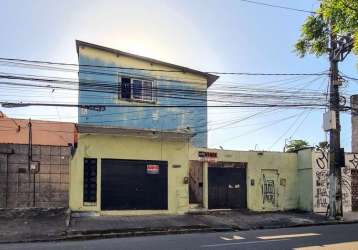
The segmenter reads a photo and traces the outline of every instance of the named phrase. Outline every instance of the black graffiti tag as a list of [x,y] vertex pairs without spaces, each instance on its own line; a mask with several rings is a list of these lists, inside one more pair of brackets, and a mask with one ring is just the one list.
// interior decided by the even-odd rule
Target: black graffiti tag
[[316,159],[316,163],[317,165],[320,169],[324,169],[327,168],[328,164],[328,159],[326,154],[322,150],[318,151],[320,152],[320,156]]
[[353,166],[356,170],[358,167],[358,159],[357,154],[353,154],[353,159],[349,160],[349,161]]

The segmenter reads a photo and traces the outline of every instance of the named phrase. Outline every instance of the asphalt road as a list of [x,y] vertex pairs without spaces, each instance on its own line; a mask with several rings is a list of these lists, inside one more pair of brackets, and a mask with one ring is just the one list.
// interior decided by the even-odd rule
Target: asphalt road
[[84,249],[88,250],[97,249],[104,250],[115,249],[138,250],[146,249],[153,250],[163,249],[167,250],[186,249],[200,249],[204,250],[219,249],[276,249],[296,249],[309,250],[324,246],[319,250],[330,249],[338,249],[351,250],[358,249],[358,224],[352,224],[348,225],[339,225],[278,229],[233,232],[227,233],[212,233],[192,234],[151,236],[123,238],[81,241],[73,241],[34,243],[18,244],[0,244],[0,249],[12,250],[27,249],[25,250],[60,249],[68,249],[79,250]]

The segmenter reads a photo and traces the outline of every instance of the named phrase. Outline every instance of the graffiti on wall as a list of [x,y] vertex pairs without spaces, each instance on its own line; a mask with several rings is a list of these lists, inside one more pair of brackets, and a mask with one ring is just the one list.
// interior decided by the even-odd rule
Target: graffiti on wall
[[316,168],[313,174],[314,176],[314,186],[316,186],[314,189],[315,195],[314,193],[315,208],[319,209],[323,209],[326,210],[329,200],[329,167],[328,162],[327,153],[322,150],[321,150],[319,151],[318,151],[316,156],[315,163]]
[[358,154],[352,154],[353,156],[350,160],[349,158],[349,162],[351,166],[351,168],[357,169],[358,167]]
[[275,203],[275,196],[276,198],[275,191],[275,184],[274,180],[267,179],[264,173],[263,176],[262,193],[263,201],[264,205],[266,203],[264,202],[271,203],[272,203],[273,206]]
[[[313,169],[313,206],[315,212],[326,212],[329,201],[329,167],[328,152],[323,150],[319,150],[314,152]],[[346,154],[345,159],[346,165],[341,169],[342,179],[342,193],[343,211],[351,211],[352,202],[351,193],[351,169],[358,168],[358,154]]]

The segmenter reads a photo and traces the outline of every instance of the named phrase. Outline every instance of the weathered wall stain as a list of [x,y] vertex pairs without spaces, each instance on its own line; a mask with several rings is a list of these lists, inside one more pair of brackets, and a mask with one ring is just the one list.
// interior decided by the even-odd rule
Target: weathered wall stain
[[[80,68],[79,78],[80,80],[80,87],[78,100],[80,104],[88,104],[101,102],[101,104],[109,104],[124,105],[121,107],[108,107],[102,112],[79,109],[78,120],[79,124],[89,124],[142,129],[165,130],[173,131],[190,129],[195,135],[192,140],[194,146],[207,147],[207,98],[206,87],[207,89],[206,79],[199,76],[182,73],[174,78],[169,73],[161,72],[145,72],[132,69],[122,69],[119,71],[112,70],[110,74],[89,74],[85,68]],[[116,91],[104,91],[94,93],[86,90],[86,83],[94,81],[99,84],[104,84],[104,89],[106,89],[105,83],[111,83],[114,89],[119,89],[121,76],[132,77],[139,75],[142,79],[154,80],[154,88],[153,93],[154,99],[154,103],[142,103],[134,101],[128,101],[121,99]],[[111,56],[100,51],[88,48],[79,50],[79,63],[86,65],[114,66],[134,68],[137,67],[152,67],[149,63],[133,61],[131,58]],[[167,106],[174,105],[179,107],[155,108],[145,106],[149,104]],[[193,109],[185,106],[200,106]]]

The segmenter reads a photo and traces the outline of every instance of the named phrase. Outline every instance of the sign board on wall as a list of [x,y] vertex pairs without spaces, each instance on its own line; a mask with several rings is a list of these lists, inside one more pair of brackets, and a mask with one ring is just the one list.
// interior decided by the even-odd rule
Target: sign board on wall
[[198,153],[198,157],[200,161],[215,162],[217,161],[217,153],[215,152],[209,152],[203,151],[199,151]]
[[151,165],[147,165],[147,174],[159,174],[160,169],[159,165],[149,164]]

